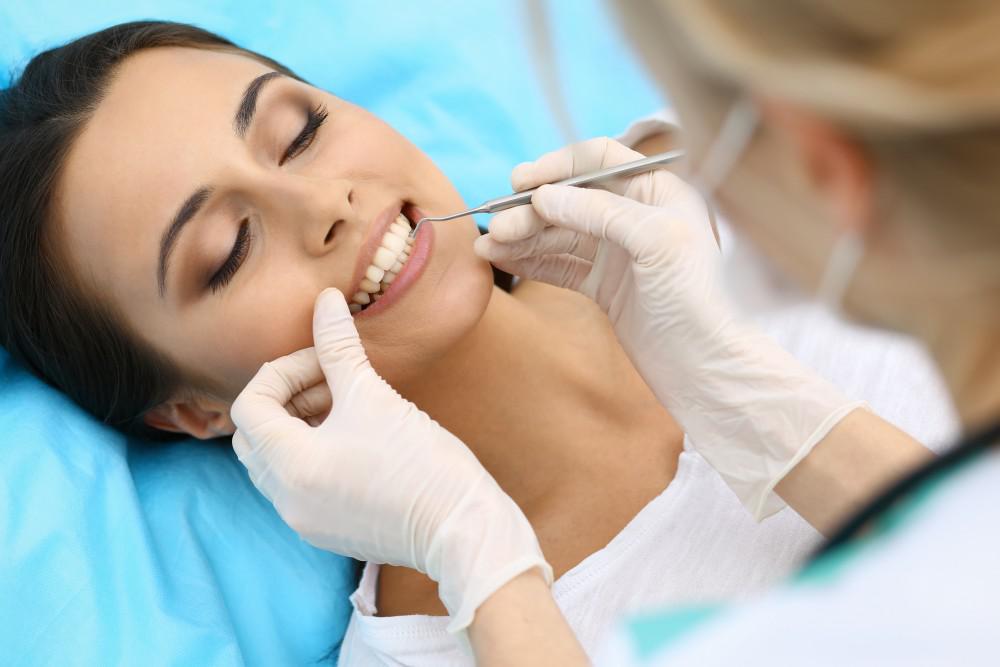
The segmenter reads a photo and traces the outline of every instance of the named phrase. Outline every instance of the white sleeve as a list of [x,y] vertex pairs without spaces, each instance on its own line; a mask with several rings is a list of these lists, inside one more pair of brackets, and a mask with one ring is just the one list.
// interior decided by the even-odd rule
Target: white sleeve
[[745,665],[751,667],[773,667],[777,665],[995,665],[997,661],[996,628],[1000,613],[1000,536],[994,528],[1000,521],[1000,452],[994,452],[959,471],[896,516],[899,523],[849,545],[804,573],[799,579],[751,603],[733,606],[687,626],[668,620],[685,616],[668,614],[623,625],[609,638],[595,664],[657,667]]

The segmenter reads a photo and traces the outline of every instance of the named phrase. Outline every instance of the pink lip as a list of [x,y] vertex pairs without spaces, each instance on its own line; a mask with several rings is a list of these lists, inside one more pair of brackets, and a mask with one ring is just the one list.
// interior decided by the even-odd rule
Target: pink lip
[[345,293],[345,297],[349,303],[353,297],[360,289],[360,284],[369,265],[371,265],[374,254],[390,225],[396,220],[402,209],[402,202],[396,202],[382,211],[370,224],[368,233],[359,253],[349,292]]
[[[356,315],[356,319],[376,315],[390,307],[402,297],[412,284],[416,282],[428,260],[433,243],[434,231],[432,224],[423,224],[417,234],[409,259],[380,299]],[[408,218],[414,221],[426,216],[421,210],[411,206],[408,212]],[[374,248],[370,251],[374,254]]]

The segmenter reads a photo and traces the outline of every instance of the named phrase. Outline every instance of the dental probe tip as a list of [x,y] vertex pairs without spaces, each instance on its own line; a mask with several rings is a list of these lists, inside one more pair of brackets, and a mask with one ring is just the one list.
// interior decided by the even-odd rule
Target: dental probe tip
[[481,206],[449,215],[436,217],[426,216],[420,219],[413,228],[410,234],[410,238],[415,238],[419,227],[425,222],[440,222],[453,220],[475,214],[482,213],[488,213],[493,212],[490,208],[485,205]]

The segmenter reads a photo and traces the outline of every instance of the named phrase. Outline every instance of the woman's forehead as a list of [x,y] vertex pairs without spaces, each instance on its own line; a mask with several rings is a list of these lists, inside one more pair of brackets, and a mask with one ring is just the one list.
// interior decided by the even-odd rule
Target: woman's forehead
[[[57,205],[57,223],[75,262],[88,269],[99,265],[109,280],[118,282],[149,266],[156,254],[156,240],[169,222],[172,210],[184,201],[193,185],[206,178],[215,162],[239,145],[232,131],[232,118],[241,93],[250,80],[271,69],[256,60],[236,54],[173,47],[144,50],[123,61],[103,97],[72,146],[61,177]],[[130,253],[113,252],[127,239]]]
[[[169,189],[172,174],[181,179],[206,157],[215,154],[220,146],[233,146],[232,118],[239,96],[249,81],[270,68],[252,59],[238,55],[184,48],[158,48],[140,52],[123,63],[71,150],[69,168],[81,166],[78,176],[90,186],[86,190],[93,191],[102,182],[109,185],[154,185],[131,183],[129,178],[151,173],[156,175],[157,191]],[[147,198],[150,194],[148,187],[128,190]]]

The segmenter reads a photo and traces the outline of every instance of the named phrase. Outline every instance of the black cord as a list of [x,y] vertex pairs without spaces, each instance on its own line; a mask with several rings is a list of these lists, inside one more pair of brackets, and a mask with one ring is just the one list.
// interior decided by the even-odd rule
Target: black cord
[[939,473],[951,469],[997,445],[1000,441],[1000,420],[990,427],[964,440],[961,444],[900,480],[858,512],[841,526],[831,538],[814,553],[811,563],[849,542],[874,519],[884,514],[893,506]]

